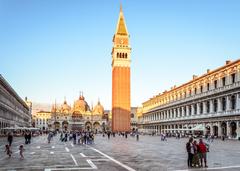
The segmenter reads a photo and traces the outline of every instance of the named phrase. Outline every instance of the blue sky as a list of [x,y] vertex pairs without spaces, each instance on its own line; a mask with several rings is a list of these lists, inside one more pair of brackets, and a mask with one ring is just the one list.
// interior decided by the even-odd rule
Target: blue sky
[[[79,91],[83,91],[85,97],[89,104],[95,104],[99,98],[106,109],[110,109],[111,105],[111,58],[112,38],[115,31],[119,12],[120,0],[30,0],[0,0],[0,72],[22,98],[26,96],[35,102],[53,103],[56,97],[57,102],[62,103],[65,95],[70,104],[79,97]],[[240,1],[227,0],[149,0],[122,0],[123,9],[129,33],[132,50],[131,79],[131,96],[132,106],[139,106],[144,101],[156,94],[168,89],[175,84],[179,85],[191,79],[193,74],[199,75],[205,73],[208,68],[213,69],[223,65],[226,60],[235,60],[240,58]]]

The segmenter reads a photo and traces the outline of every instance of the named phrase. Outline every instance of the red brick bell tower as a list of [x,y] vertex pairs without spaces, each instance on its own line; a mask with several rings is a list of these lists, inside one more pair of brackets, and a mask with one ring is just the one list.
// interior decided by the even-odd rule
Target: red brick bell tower
[[130,131],[130,113],[131,109],[130,96],[130,60],[131,48],[129,44],[129,36],[126,25],[122,9],[122,7],[120,7],[120,11],[117,26],[116,31],[113,37],[112,60],[112,131]]

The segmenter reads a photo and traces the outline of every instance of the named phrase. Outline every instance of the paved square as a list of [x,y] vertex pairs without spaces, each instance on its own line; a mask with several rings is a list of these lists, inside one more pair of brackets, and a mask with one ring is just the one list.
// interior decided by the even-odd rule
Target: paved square
[[[54,137],[52,142],[48,145],[46,136],[35,137],[30,145],[25,145],[24,158],[25,159],[21,160],[18,153],[18,146],[23,143],[23,138],[15,138],[13,145],[13,156],[9,159],[4,153],[5,138],[0,140],[1,145],[0,170],[35,170],[39,171],[68,170],[81,170],[122,171],[126,170],[130,171],[139,170],[148,171],[183,170],[187,170],[186,162],[187,160],[187,155],[185,150],[185,146],[187,139],[178,140],[171,138],[164,142],[160,142],[160,137],[145,136],[141,136],[139,141],[132,137],[125,138],[116,136],[116,137],[109,140],[105,137],[99,135],[95,137],[95,144],[91,145],[75,145],[71,142],[60,142],[58,136]],[[217,140],[210,144],[210,151],[208,154],[208,162],[209,168],[205,169],[192,169],[195,170],[225,170],[229,171],[236,170],[240,170],[240,166],[239,162],[240,156],[240,142],[236,141],[224,141]]]

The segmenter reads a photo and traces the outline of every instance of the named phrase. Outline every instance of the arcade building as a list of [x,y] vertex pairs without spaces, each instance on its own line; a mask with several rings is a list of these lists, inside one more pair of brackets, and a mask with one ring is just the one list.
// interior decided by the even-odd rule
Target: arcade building
[[201,76],[193,76],[192,80],[182,85],[173,87],[169,90],[159,94],[142,103],[142,107],[138,109],[138,128],[143,132],[149,132],[172,134],[178,133],[185,134],[192,134],[213,135],[217,137],[225,136],[232,139],[238,139],[240,136],[240,60],[234,61],[226,61],[225,65],[214,70],[213,71],[207,70],[207,72]]

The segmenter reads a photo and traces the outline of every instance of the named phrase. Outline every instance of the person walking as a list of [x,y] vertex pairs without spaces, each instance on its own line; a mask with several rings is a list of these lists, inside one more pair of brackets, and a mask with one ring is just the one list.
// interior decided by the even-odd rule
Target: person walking
[[73,143],[76,144],[76,142],[77,136],[75,131],[72,136],[73,136]]
[[66,131],[64,141],[67,142],[68,137],[68,133]]
[[203,167],[203,160],[204,162],[205,167],[209,167],[207,165],[207,148],[202,139],[199,139],[199,146],[198,144],[199,148],[199,152],[200,164],[201,162],[200,166]]
[[11,132],[9,132],[8,135],[7,139],[9,144],[9,146],[11,146],[13,141],[13,136]]
[[139,133],[137,132],[136,136],[136,140],[139,141]]
[[64,140],[63,139],[63,132],[61,132],[60,137],[60,141]]
[[26,131],[24,134],[25,142],[25,144],[28,144],[28,136]]
[[32,143],[31,142],[31,132],[29,130],[27,138],[28,140],[28,144]]
[[50,143],[53,135],[52,136],[52,132],[49,132],[47,139],[48,139],[48,143]]
[[111,132],[109,130],[107,133],[108,139],[110,139]]
[[5,151],[6,153],[9,157],[10,159],[12,152],[9,145],[7,144],[5,147]]
[[24,159],[23,153],[24,149],[23,145],[20,145],[19,148],[19,152],[21,160],[22,159]]
[[192,166],[193,162],[192,164],[194,153],[193,139],[194,138],[190,137],[189,140],[186,145],[186,149],[188,154],[188,163],[187,161],[188,167],[192,167],[193,165]]

